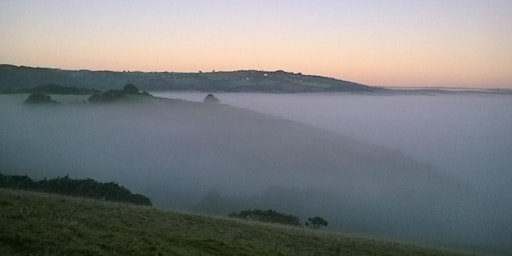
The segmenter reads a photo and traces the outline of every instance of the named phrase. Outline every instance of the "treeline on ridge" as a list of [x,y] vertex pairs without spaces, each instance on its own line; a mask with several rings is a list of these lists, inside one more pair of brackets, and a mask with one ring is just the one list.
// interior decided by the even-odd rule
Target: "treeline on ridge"
[[73,196],[112,201],[129,203],[141,205],[152,205],[151,200],[145,196],[140,194],[134,194],[128,189],[113,182],[107,182],[105,183],[96,181],[93,179],[72,179],[67,176],[52,179],[32,180],[29,176],[11,175],[5,175],[0,172],[0,187],[4,188],[28,190],[33,191],[66,195],[67,196]]
[[102,103],[113,102],[123,98],[128,95],[133,95],[152,96],[146,91],[141,92],[134,84],[127,84],[120,90],[112,89],[104,92],[97,90],[62,86],[55,84],[47,84],[49,85],[40,86],[29,89],[24,89],[15,93],[31,93],[25,101],[28,104],[52,104],[59,103],[51,98],[48,94],[67,95],[92,95],[88,97],[88,102],[93,103]]
[[112,102],[122,98],[126,96],[127,95],[136,95],[151,96],[148,92],[144,91],[145,92],[140,92],[138,88],[135,85],[131,84],[127,84],[122,88],[124,89],[118,90],[113,89],[103,92],[96,92],[88,98],[88,101],[92,103],[101,103]]

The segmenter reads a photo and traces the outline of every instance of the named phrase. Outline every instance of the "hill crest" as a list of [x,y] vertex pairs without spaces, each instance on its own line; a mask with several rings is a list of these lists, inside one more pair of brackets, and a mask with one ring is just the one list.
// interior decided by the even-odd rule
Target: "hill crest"
[[182,73],[178,72],[155,72],[125,71],[121,72],[113,71],[67,70],[52,68],[17,66],[6,64],[0,64],[0,92],[12,92],[16,90],[51,84],[57,84],[63,86],[103,90],[117,88],[129,83],[135,84],[143,90],[151,90],[155,91],[172,90],[204,91],[213,92],[221,91],[230,92],[280,92],[289,93],[312,92],[369,92],[378,91],[382,89],[344,80],[313,75],[306,75],[279,70],[275,71],[263,71],[251,70],[199,72]]

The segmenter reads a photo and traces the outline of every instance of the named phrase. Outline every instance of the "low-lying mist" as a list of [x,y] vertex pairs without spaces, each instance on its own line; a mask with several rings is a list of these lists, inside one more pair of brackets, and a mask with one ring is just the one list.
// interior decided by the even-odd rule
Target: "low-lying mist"
[[[501,117],[499,125],[490,123],[498,120],[494,115],[506,115],[505,109],[511,105],[500,99],[502,109],[483,104],[483,110],[468,103],[469,118],[459,118],[464,114],[438,105],[444,101],[432,96],[431,103],[421,97],[401,96],[411,100],[394,102],[402,104],[395,107],[389,99],[376,96],[316,96],[241,94],[245,107],[273,114],[272,116],[219,104],[210,104],[158,99],[127,103],[95,104],[63,104],[52,106],[25,106],[20,95],[0,95],[0,170],[12,174],[26,174],[38,178],[69,175],[76,178],[90,177],[102,181],[116,181],[133,191],[150,197],[157,206],[162,207],[225,214],[233,211],[254,208],[271,208],[303,217],[317,215],[327,218],[332,229],[450,245],[460,245],[499,250],[509,249],[512,235],[511,206],[503,193],[511,191],[504,184],[510,177],[510,158],[502,159],[510,150],[511,130],[500,130],[512,123],[510,115]],[[483,131],[492,132],[491,138],[503,138],[496,141],[461,140]],[[236,94],[217,94],[224,103],[233,104]],[[446,167],[461,166],[453,162],[468,160],[468,170],[457,170]],[[476,165],[474,155],[466,155],[473,150],[485,157]],[[334,108],[333,102],[344,102],[344,109]],[[470,111],[488,111],[484,118]],[[432,110],[430,117],[417,109]],[[435,138],[440,128],[446,137]],[[447,165],[440,165],[436,160],[445,158]],[[447,128],[446,115],[453,118]],[[478,133],[469,128],[477,123]],[[485,172],[477,169],[482,166],[486,167]],[[327,117],[338,115],[333,121]]]
[[[347,136],[372,145],[377,145],[401,152],[419,161],[432,164],[444,174],[453,176],[483,190],[495,190],[509,197],[505,192],[512,192],[509,185],[512,181],[512,113],[512,95],[458,93],[422,95],[416,94],[383,95],[359,94],[273,94],[251,93],[216,93],[223,103],[281,117],[327,130],[343,136]],[[194,92],[158,92],[157,96],[179,98],[195,101],[200,101],[203,94]]]

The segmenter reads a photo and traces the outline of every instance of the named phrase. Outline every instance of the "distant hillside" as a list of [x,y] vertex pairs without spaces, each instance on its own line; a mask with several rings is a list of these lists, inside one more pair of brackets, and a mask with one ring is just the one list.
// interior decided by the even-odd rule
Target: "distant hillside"
[[66,70],[47,68],[38,68],[1,64],[0,69],[0,92],[7,93],[49,84],[70,87],[104,90],[115,88],[119,88],[128,83],[135,84],[142,90],[177,90],[200,91],[253,92],[329,92],[333,91],[352,92],[370,92],[384,89],[376,88],[352,82],[318,76],[306,75],[299,73],[291,73],[283,71],[256,71],[252,70],[225,72],[191,73],[159,72],[124,72],[77,70]]
[[0,191],[0,255],[248,255],[425,255],[471,255],[460,252],[403,244],[391,241],[375,240],[336,233],[327,233],[292,227],[213,217],[165,211],[154,208],[94,201],[90,200],[84,201],[73,198],[29,192],[5,190]]

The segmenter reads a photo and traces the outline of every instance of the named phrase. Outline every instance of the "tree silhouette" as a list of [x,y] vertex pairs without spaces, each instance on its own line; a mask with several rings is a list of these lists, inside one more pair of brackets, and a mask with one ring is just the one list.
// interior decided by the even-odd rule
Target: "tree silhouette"
[[305,226],[308,227],[312,227],[310,228],[316,229],[320,228],[322,226],[327,226],[328,224],[328,222],[324,219],[318,216],[316,216],[312,218],[311,217],[307,219],[306,223],[305,221]]
[[216,103],[220,102],[220,100],[212,94],[208,94],[204,99],[203,102],[206,103]]
[[43,93],[39,92],[35,92],[30,95],[29,96],[25,101],[25,103],[30,104],[57,104],[58,102],[51,99],[51,97]]
[[284,224],[289,225],[300,226],[300,222],[299,218],[295,216],[282,213],[276,211],[271,209],[265,210],[257,209],[252,210],[246,210],[236,213],[235,211],[227,216],[232,217],[258,221]]
[[123,89],[122,91],[126,94],[138,94],[139,92],[139,90],[135,85],[131,84],[126,84]]
[[71,179],[69,176],[59,177],[53,179],[33,180],[29,176],[7,175],[0,174],[0,187],[3,188],[20,189],[67,195],[98,199],[111,201],[124,202],[143,205],[152,205],[151,200],[145,196],[140,194],[135,194],[126,188],[114,182],[99,182],[92,179]]

